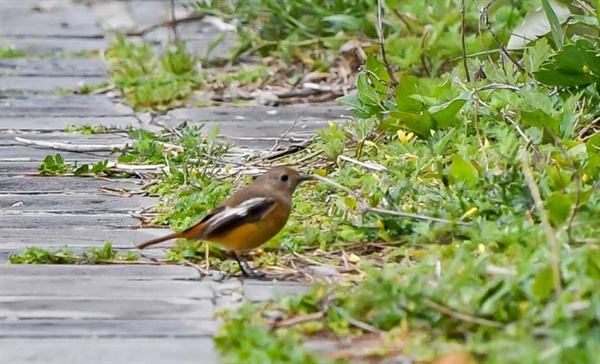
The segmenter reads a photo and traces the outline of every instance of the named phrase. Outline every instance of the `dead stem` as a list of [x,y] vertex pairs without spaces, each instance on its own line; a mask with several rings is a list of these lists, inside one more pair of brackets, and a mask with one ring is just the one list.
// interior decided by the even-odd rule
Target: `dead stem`
[[278,328],[292,326],[305,322],[317,320],[322,318],[326,315],[324,311],[320,311],[314,313],[295,317],[288,319],[274,322],[272,325],[274,328]]
[[459,312],[447,307],[440,304],[428,298],[423,298],[423,303],[427,306],[438,311],[443,314],[447,315],[459,320],[474,324],[496,328],[502,328],[505,326],[500,323]]

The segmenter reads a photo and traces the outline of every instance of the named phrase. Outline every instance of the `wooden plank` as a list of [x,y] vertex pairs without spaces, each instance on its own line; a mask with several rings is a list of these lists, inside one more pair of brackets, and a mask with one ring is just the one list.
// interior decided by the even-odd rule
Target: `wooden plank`
[[204,364],[219,363],[222,361],[216,352],[212,339],[204,338],[175,338],[171,339],[159,338],[133,338],[129,339],[117,338],[95,339],[38,339],[34,341],[28,338],[0,339],[0,362],[8,364],[28,362],[90,364],[106,363],[117,364],[181,364],[185,363],[196,364],[200,363]]
[[14,277],[33,277],[36,279],[40,279],[44,277],[53,279],[60,278],[68,278],[76,277],[84,279],[96,278],[97,277],[109,279],[117,278],[122,279],[136,279],[140,280],[163,279],[193,280],[198,278],[198,273],[196,269],[179,265],[160,265],[156,266],[144,265],[34,265],[14,265],[0,264],[0,277],[7,279]]
[[210,319],[204,320],[141,320],[71,320],[67,319],[61,320],[54,320],[34,319],[32,320],[6,321],[1,323],[0,338],[55,338],[68,337],[91,338],[113,338],[117,337],[126,338],[149,338],[182,337],[186,338],[193,337],[208,337],[213,336],[220,324],[217,320]]
[[126,213],[130,211],[149,208],[157,204],[156,199],[148,197],[136,196],[127,197],[125,196],[101,195],[0,195],[0,210],[27,212],[50,212],[87,213]]
[[149,299],[141,298],[129,298],[125,295],[118,299],[102,298],[46,297],[11,296],[0,296],[0,320],[59,319],[113,319],[126,320],[149,319],[187,319],[194,320],[211,318],[213,313],[213,303],[209,300],[200,300],[171,296],[167,290],[163,298],[157,299],[153,296]]
[[75,192],[79,194],[83,194],[98,193],[98,188],[105,187],[116,189],[129,189],[135,191],[140,191],[142,182],[138,179],[111,179],[87,177],[16,177],[0,176],[0,194],[33,193],[61,193]]

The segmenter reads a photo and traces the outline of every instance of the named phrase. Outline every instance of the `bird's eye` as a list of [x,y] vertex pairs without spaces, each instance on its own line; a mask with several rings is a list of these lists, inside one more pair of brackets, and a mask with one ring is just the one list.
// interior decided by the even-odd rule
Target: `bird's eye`
[[288,180],[289,178],[289,176],[284,174],[284,176],[283,174],[280,178],[282,182],[283,180],[284,182]]

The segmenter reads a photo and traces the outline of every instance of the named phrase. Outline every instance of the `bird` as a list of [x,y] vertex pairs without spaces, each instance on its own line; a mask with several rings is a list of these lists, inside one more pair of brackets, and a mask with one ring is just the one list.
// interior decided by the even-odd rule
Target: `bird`
[[244,269],[239,256],[244,252],[258,247],[272,238],[286,225],[292,210],[292,197],[299,184],[303,182],[315,178],[310,175],[301,175],[290,167],[280,166],[271,168],[267,172],[255,179],[253,183],[235,192],[232,196],[210,211],[198,223],[184,231],[174,233],[138,244],[137,248],[142,249],[168,240],[182,238],[190,240],[202,240],[220,244],[232,253],[239,266],[242,273],[245,277],[256,276],[255,272],[248,266],[250,273]]

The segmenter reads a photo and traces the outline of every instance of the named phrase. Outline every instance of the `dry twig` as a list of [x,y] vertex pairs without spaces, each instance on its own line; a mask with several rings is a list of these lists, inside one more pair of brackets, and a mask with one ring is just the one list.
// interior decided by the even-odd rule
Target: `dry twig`
[[423,303],[427,306],[436,310],[443,314],[447,315],[459,320],[474,324],[496,328],[502,328],[505,326],[500,323],[491,320],[485,319],[459,312],[447,307],[440,304],[428,298],[423,298]]
[[87,144],[84,145],[80,144],[72,144],[60,142],[49,142],[45,141],[28,139],[20,137],[15,137],[15,141],[28,145],[31,145],[58,150],[70,151],[75,152],[90,152],[111,151],[111,152],[115,149],[122,149],[126,147],[128,143],[112,144],[105,145]]

